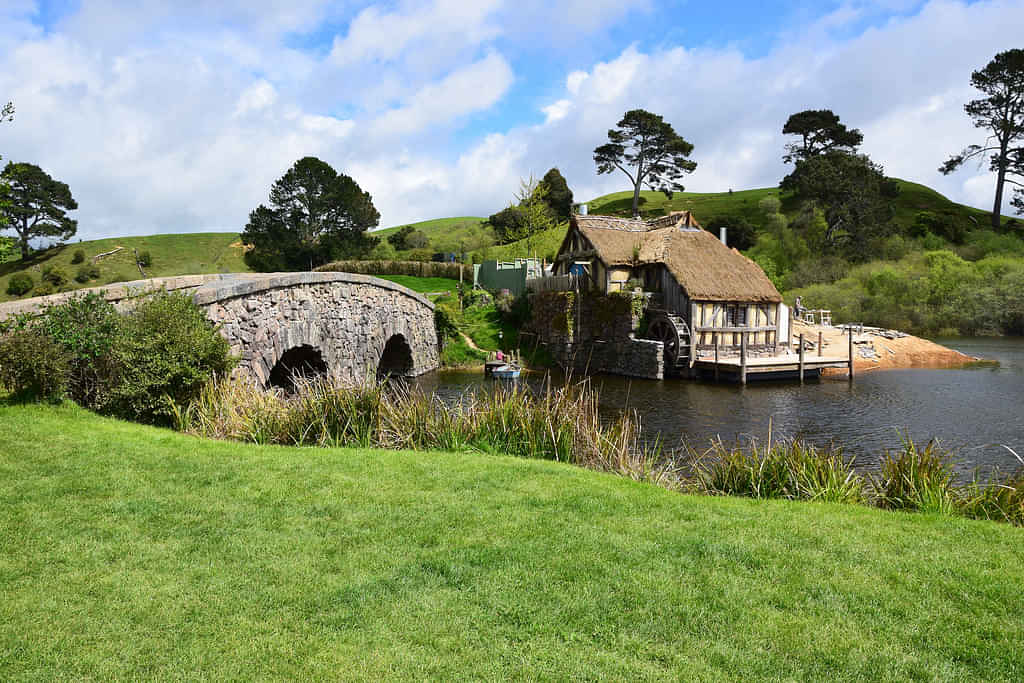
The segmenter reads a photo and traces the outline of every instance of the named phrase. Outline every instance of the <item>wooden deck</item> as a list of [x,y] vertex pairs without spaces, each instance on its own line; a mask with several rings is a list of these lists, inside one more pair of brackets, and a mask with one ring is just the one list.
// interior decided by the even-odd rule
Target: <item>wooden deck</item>
[[790,353],[777,356],[757,357],[748,357],[744,366],[740,356],[719,357],[717,364],[713,357],[699,357],[694,361],[693,370],[696,374],[706,377],[744,383],[748,379],[801,379],[817,377],[823,368],[849,368],[849,359],[844,356],[821,356],[806,354],[803,359],[801,377],[801,360],[798,353]]

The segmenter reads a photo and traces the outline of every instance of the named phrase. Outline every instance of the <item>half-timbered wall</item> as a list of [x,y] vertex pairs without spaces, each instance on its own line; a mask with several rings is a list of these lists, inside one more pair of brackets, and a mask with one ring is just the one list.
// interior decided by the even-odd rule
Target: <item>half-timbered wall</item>
[[[705,301],[696,303],[697,321],[691,326],[695,328],[717,327],[721,328],[741,326],[754,329],[777,326],[776,317],[778,311],[778,303],[726,302],[709,302]],[[697,346],[712,347],[717,339],[720,346],[740,346],[742,332],[720,332],[705,331],[697,333]],[[748,345],[753,346],[775,345],[777,330],[763,330],[755,332],[749,332]],[[735,325],[743,318],[742,313],[746,315],[742,325]],[[738,308],[742,310],[739,319],[735,314]]]

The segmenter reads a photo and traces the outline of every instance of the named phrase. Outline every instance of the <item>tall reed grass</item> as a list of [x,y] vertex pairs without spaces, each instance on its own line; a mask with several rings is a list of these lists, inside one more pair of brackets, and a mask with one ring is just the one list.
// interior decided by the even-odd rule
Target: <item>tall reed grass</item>
[[854,459],[845,457],[839,447],[821,450],[801,440],[768,441],[763,448],[754,440],[746,447],[740,446],[726,447],[719,439],[712,443],[711,448],[700,454],[689,451],[695,464],[692,468],[696,490],[712,495],[735,495],[758,498],[782,498],[786,499],[846,503],[861,503],[865,501],[865,482],[853,469]]
[[610,422],[601,421],[596,395],[584,385],[549,386],[538,395],[514,386],[490,392],[465,392],[452,404],[444,404],[439,398],[402,385],[371,382],[353,386],[339,386],[321,378],[299,383],[293,395],[276,390],[265,391],[241,380],[210,384],[188,408],[178,413],[178,429],[203,436],[265,444],[372,447],[394,449],[473,450],[563,461],[673,488],[678,478],[672,465],[661,458],[657,445],[649,446],[641,441],[639,419],[635,414],[625,413]]
[[406,386],[370,382],[355,386],[339,386],[321,378],[299,383],[294,394],[263,390],[239,380],[208,385],[196,400],[177,414],[178,429],[198,435],[264,444],[371,447],[393,449],[472,450],[562,461],[688,493],[873,505],[884,509],[952,514],[1024,525],[1024,457],[1019,472],[1006,478],[998,473],[956,485],[952,457],[933,440],[922,447],[905,435],[898,450],[886,453],[876,474],[861,474],[839,447],[818,448],[801,440],[772,440],[770,426],[768,440],[728,446],[718,439],[701,453],[688,448],[684,457],[664,457],[660,443],[644,443],[638,414],[626,411],[610,421],[601,417],[596,393],[585,383],[546,388],[536,393],[515,386],[488,392],[466,392],[451,404]]

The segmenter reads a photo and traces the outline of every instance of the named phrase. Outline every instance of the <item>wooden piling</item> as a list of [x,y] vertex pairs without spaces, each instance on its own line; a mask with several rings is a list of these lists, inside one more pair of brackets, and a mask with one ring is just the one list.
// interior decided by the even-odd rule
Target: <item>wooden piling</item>
[[804,384],[804,374],[805,366],[804,357],[805,353],[804,344],[804,335],[802,332],[799,337],[799,375],[800,383]]
[[746,385],[747,381],[747,333],[744,331],[741,335],[741,356],[740,379],[741,385]]
[[775,312],[775,325],[774,340],[773,355],[779,355],[779,337],[781,317],[781,303],[776,305]]
[[714,342],[714,379],[716,383],[719,381],[719,342],[716,335]]
[[822,350],[823,344],[823,336],[821,331],[819,331],[818,335],[818,339],[817,348],[819,358],[824,355]]
[[849,327],[848,361],[848,377],[851,382],[854,378],[854,346],[853,341],[854,329],[851,323]]

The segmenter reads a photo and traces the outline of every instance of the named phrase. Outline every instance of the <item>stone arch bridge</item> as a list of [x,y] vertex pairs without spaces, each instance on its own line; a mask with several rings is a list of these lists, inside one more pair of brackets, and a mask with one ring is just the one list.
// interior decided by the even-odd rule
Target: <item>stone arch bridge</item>
[[288,386],[292,373],[323,373],[344,381],[360,381],[376,373],[415,376],[438,368],[439,362],[433,303],[420,294],[392,282],[365,275],[342,273],[299,272],[295,273],[199,275],[149,279],[0,304],[0,321],[13,314],[36,311],[87,291],[100,292],[119,309],[127,309],[141,296],[159,289],[191,291],[194,301],[207,312],[241,360],[235,374],[251,377],[263,386],[274,385]]

